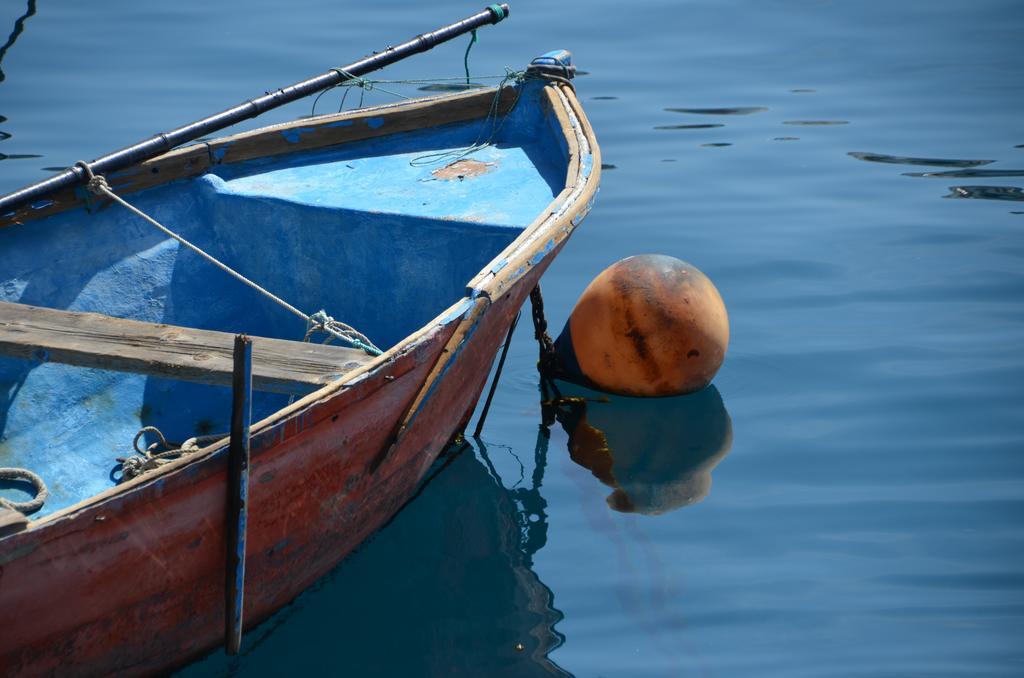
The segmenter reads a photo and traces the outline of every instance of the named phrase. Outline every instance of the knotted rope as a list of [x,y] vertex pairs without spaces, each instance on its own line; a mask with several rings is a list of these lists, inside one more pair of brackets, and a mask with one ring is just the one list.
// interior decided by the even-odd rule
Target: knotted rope
[[92,194],[106,197],[116,202],[233,277],[306,322],[307,330],[304,341],[308,341],[312,334],[319,331],[328,334],[330,338],[338,339],[375,357],[383,353],[367,337],[350,326],[334,319],[323,310],[308,315],[236,271],[129,203],[112,191],[104,177],[93,173],[88,164],[83,161],[79,161],[74,164],[83,170],[88,180],[87,187]]
[[[188,439],[181,443],[168,442],[162,432],[154,426],[145,426],[137,433],[133,441],[134,455],[126,457],[119,457],[115,459],[121,464],[122,474],[122,481],[129,480],[144,474],[180,457],[197,452],[204,447],[227,436],[226,433],[198,436]],[[158,440],[142,450],[138,444],[146,433],[153,433]]]
[[0,508],[5,508],[17,511],[23,514],[29,514],[39,510],[48,498],[49,493],[44,482],[40,476],[28,470],[19,468],[0,468],[0,480],[11,481],[20,481],[29,483],[35,487],[35,497],[31,501],[17,502],[0,497]]

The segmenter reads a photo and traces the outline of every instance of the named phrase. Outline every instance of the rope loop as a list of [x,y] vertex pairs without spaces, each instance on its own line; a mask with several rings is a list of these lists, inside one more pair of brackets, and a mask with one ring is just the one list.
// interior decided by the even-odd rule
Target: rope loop
[[334,67],[329,69],[329,70],[333,71],[345,79],[341,84],[352,85],[372,89],[372,82],[363,78],[352,74],[339,67]]
[[[227,436],[223,433],[192,437],[181,443],[169,442],[161,431],[156,426],[146,426],[139,430],[133,441],[133,447],[136,454],[126,457],[120,457],[115,460],[121,464],[122,481],[130,480],[162,466],[177,458],[194,453],[206,446]],[[144,449],[140,447],[140,442],[147,433],[154,434],[158,440]]]
[[102,175],[96,175],[88,163],[80,160],[74,163],[74,167],[80,168],[86,176],[86,187],[89,192],[98,196],[103,196],[110,191],[109,185]]
[[43,506],[49,495],[48,489],[40,476],[26,469],[6,467],[0,469],[0,480],[9,481],[19,481],[31,484],[35,490],[35,497],[31,500],[23,502],[17,502],[0,497],[0,508],[7,508],[27,515],[39,510]]

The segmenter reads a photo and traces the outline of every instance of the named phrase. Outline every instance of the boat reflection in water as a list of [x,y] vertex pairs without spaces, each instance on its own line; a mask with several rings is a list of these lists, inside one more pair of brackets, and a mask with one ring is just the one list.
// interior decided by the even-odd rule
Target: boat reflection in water
[[217,651],[183,671],[181,675],[283,675],[510,676],[570,676],[547,656],[565,640],[554,628],[563,615],[552,606],[552,593],[531,569],[533,554],[545,544],[547,530],[545,503],[538,492],[544,469],[543,449],[538,450],[531,486],[508,490],[499,482],[482,443],[474,442],[449,455],[421,489],[421,493],[386,526],[324,579],[267,622],[245,636],[241,655],[234,661]]
[[608,395],[559,381],[562,398],[545,403],[545,422],[557,420],[569,435],[568,448],[572,460],[591,471],[595,477],[614,491],[607,498],[608,505],[616,511],[657,515],[699,502],[707,496],[711,487],[711,472],[730,450],[732,442],[732,424],[718,391],[713,384],[691,395],[667,398],[635,398]]

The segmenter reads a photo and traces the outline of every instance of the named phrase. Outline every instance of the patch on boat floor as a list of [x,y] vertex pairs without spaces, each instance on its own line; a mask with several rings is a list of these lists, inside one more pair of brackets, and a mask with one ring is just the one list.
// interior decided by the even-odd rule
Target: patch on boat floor
[[482,175],[490,171],[496,163],[490,162],[485,163],[477,160],[467,159],[461,159],[433,171],[432,174],[436,179],[445,180],[451,180],[456,179],[461,180]]

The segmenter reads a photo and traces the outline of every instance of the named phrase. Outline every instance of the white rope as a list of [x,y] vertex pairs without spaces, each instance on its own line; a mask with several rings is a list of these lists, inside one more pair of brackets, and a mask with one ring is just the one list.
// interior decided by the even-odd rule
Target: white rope
[[[136,435],[133,441],[134,454],[126,457],[120,457],[116,459],[121,465],[121,481],[129,480],[144,474],[180,457],[197,452],[204,447],[224,438],[228,437],[229,433],[212,434],[190,438],[182,443],[168,442],[160,430],[154,426],[144,426]],[[144,449],[139,446],[140,441],[146,433],[154,434],[158,440]]]
[[350,326],[334,319],[322,310],[309,316],[287,302],[231,268],[189,241],[172,231],[113,192],[103,176],[93,174],[91,168],[84,162],[80,161],[75,165],[84,171],[88,178],[87,189],[94,194],[104,196],[116,202],[230,275],[303,320],[307,322],[307,330],[304,341],[308,341],[311,335],[318,331],[325,332],[331,338],[339,339],[374,356],[383,353],[367,337]]
[[27,514],[38,511],[49,497],[48,489],[40,476],[26,469],[18,468],[0,468],[0,480],[7,481],[21,481],[29,483],[35,487],[35,497],[31,500],[23,502],[17,502],[0,497],[0,508],[5,508]]

